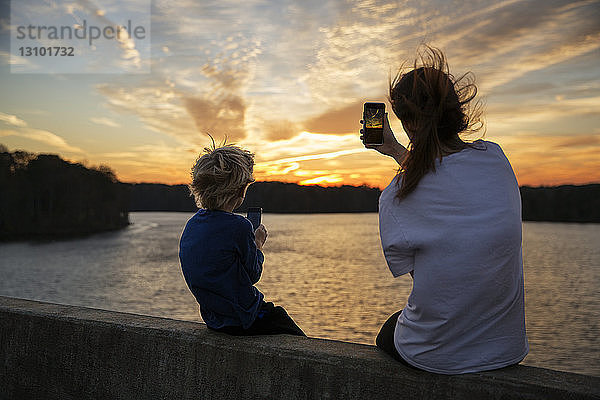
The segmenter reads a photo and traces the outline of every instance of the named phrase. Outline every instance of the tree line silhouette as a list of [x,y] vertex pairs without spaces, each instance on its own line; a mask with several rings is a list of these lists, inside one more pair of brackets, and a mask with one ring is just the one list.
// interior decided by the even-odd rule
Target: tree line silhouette
[[600,184],[588,184],[586,185],[565,185],[553,187],[531,187],[525,186],[521,187],[522,208],[523,220],[530,221],[600,223]]
[[[273,182],[256,182],[249,187],[245,201],[235,212],[246,212],[248,206],[261,206],[264,212],[283,213],[324,213],[347,212],[378,212],[379,189],[366,186],[341,186],[337,187],[303,186],[291,183]],[[596,223],[600,223],[600,184],[568,185],[549,187],[532,187],[524,186],[520,188],[522,200],[522,217],[524,221],[534,221]],[[132,193],[130,211],[176,211],[193,212],[198,209],[194,202],[186,185],[132,184]]]
[[[248,188],[245,200],[235,212],[246,212],[248,207],[258,206],[262,207],[264,212],[281,213],[296,213],[377,212],[380,189],[366,186],[353,186],[345,185],[337,187],[305,186],[292,183],[274,182],[255,182]],[[198,209],[191,195],[187,185],[170,185],[146,183],[132,184],[130,211],[173,211],[192,212]]]
[[79,163],[70,163],[53,154],[36,154],[23,151],[8,152],[5,146],[0,145],[0,240],[38,238],[78,235],[121,228],[129,224],[128,214],[130,186],[117,180],[112,170],[106,166],[88,168]]
[[[0,240],[5,240],[85,234],[121,228],[129,224],[128,211],[171,211],[194,212],[198,209],[186,185],[169,185],[153,183],[122,183],[117,180],[113,171],[108,166],[87,167],[79,163],[70,163],[53,154],[36,154],[23,151],[8,152],[0,143]],[[261,206],[264,212],[279,213],[332,213],[377,212],[380,189],[367,186],[353,186],[345,185],[336,187],[304,186],[292,183],[274,182],[256,182],[249,187],[245,201],[236,211],[245,212],[250,206]],[[521,187],[523,221],[575,222],[600,222],[600,183],[579,186],[567,185],[552,187]]]

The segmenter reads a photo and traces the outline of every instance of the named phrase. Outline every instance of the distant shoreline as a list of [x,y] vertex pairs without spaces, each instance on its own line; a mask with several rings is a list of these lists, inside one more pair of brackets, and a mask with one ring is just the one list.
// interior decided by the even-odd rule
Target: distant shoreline
[[128,213],[130,186],[118,181],[110,167],[102,166],[89,168],[81,164],[68,162],[53,154],[37,154],[20,151],[10,152],[0,152],[0,194],[0,236],[0,241],[29,240],[52,240],[57,238],[80,237],[94,233],[118,229],[129,225]]
[[[186,184],[170,185],[156,183],[121,183],[109,166],[87,167],[79,163],[71,163],[54,154],[38,154],[21,151],[9,152],[0,150],[0,193],[10,195],[0,196],[0,241],[29,240],[51,240],[62,238],[82,237],[94,233],[121,229],[129,225],[129,211],[166,211],[195,212],[198,208]],[[378,187],[345,185],[328,187],[271,181],[256,182],[249,187],[244,203],[235,211],[243,213],[251,206],[262,206],[264,213],[293,214],[353,213],[377,213],[381,191]],[[589,223],[600,223],[600,184],[566,185],[552,187],[521,187],[522,221]]]
[[127,225],[110,228],[101,229],[82,232],[76,232],[78,231],[70,232],[48,233],[37,233],[13,235],[14,236],[0,238],[0,243],[25,242],[43,243],[52,242],[58,240],[75,240],[90,237],[96,234],[118,231],[128,227],[129,226],[134,224],[130,222]]
[[[362,212],[357,212],[263,212],[263,215],[304,215],[347,214],[379,214],[375,211],[368,211]],[[136,211],[130,211],[130,213],[178,213],[187,214],[194,213],[198,210],[191,211],[187,211],[155,210],[140,210]],[[600,224],[600,222],[588,222],[558,221],[530,220],[522,220],[522,222],[531,222],[550,223],[573,224]],[[233,210],[235,214],[245,215],[245,212],[237,210]],[[133,221],[130,225],[134,225]],[[115,230],[122,229],[123,228],[118,228]]]
[[[245,201],[235,212],[245,212],[248,206],[261,206],[264,213],[293,214],[354,213],[378,212],[378,201],[381,190],[373,187],[344,185],[336,187],[304,186],[292,183],[271,182],[257,182],[250,186]],[[552,187],[520,187],[522,202],[522,221],[546,222],[600,223],[600,184],[588,184],[586,185],[564,185]],[[131,200],[128,211],[171,211],[194,212],[198,209],[192,198],[186,185],[172,185],[148,183],[128,183],[131,190]]]

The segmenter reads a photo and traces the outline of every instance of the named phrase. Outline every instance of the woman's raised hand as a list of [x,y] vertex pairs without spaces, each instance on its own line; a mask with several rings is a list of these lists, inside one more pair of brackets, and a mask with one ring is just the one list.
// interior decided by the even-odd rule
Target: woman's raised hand
[[[382,154],[392,157],[399,163],[401,162],[405,155],[407,149],[398,142],[390,126],[388,118],[388,114],[386,111],[383,123],[383,144],[379,145],[367,144],[364,143],[364,131],[362,128],[360,131],[360,139],[362,140],[365,147],[370,149],[374,149]],[[359,123],[363,124],[362,119]]]

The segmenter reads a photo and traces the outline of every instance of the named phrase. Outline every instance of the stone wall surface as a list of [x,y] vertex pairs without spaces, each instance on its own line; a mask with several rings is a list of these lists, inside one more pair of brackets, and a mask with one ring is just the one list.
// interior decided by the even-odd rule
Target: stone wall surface
[[600,378],[525,366],[516,366],[494,371],[453,376],[437,375],[404,367],[372,346],[328,340],[287,336],[234,337],[209,331],[204,324],[72,306],[52,304],[0,296],[0,399],[222,399],[474,399],[600,399]]

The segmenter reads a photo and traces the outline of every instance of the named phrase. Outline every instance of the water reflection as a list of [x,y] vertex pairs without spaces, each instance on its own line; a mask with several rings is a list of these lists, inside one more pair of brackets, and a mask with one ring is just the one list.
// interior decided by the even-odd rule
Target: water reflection
[[[308,335],[371,344],[381,325],[390,314],[402,308],[411,289],[411,277],[393,278],[386,267],[379,241],[377,214],[280,215],[267,213],[262,219],[269,231],[263,276],[258,286],[270,301],[283,305]],[[0,294],[3,295],[189,320],[200,320],[196,303],[185,285],[177,258],[179,237],[190,213],[131,213],[130,218],[134,224],[121,231],[97,234],[87,238],[48,242],[25,242],[0,244]],[[600,375],[598,324],[600,313],[598,288],[600,269],[600,224],[524,223],[524,248],[527,325],[531,350],[524,364],[590,374]]]

